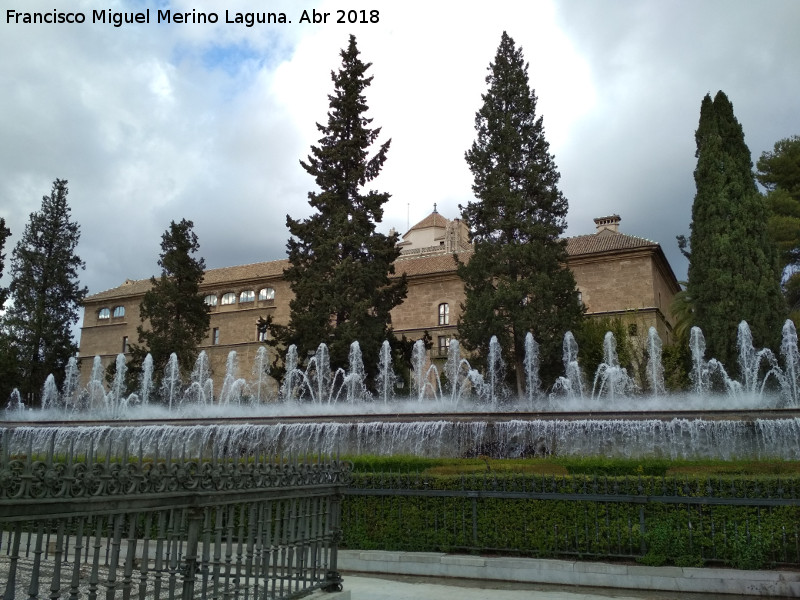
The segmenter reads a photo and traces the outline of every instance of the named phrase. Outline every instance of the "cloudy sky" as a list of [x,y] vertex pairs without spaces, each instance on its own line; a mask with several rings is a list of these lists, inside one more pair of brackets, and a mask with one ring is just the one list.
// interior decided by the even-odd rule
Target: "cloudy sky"
[[[160,236],[172,220],[193,219],[208,268],[285,258],[286,213],[298,218],[310,214],[306,196],[314,183],[299,165],[319,136],[314,123],[326,121],[331,70],[337,69],[349,33],[356,34],[363,59],[372,63],[373,84],[367,91],[370,115],[392,143],[385,169],[373,187],[393,194],[380,229],[404,231],[437,206],[450,219],[471,197],[471,176],[463,157],[474,137],[474,112],[480,107],[486,71],[505,29],[524,50],[548,141],[562,177],[561,187],[570,203],[568,236],[592,232],[594,217],[619,213],[623,231],[660,242],[680,279],[688,268],[677,249],[675,235],[688,233],[693,195],[694,137],[702,96],[723,89],[732,101],[755,161],[779,139],[800,133],[800,35],[800,3],[795,0],[613,0],[445,2],[387,0],[368,4],[379,12],[379,23],[335,24],[337,10],[360,9],[367,5],[350,1],[210,0],[0,0],[0,213],[12,231],[7,257],[55,178],[68,179],[73,216],[81,225],[80,255],[87,267],[80,280],[93,293],[157,273]],[[9,11],[51,11],[84,12],[86,24],[26,25],[9,21]],[[226,12],[284,11],[292,23],[248,26],[224,23]],[[156,9],[218,13],[218,24],[156,24]],[[93,10],[141,12],[149,7],[152,23],[115,26],[91,22]],[[331,13],[327,24],[299,24],[303,10]]]

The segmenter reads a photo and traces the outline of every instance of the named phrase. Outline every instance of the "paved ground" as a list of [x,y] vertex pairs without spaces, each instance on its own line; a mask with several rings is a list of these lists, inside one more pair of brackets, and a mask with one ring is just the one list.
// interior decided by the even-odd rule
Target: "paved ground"
[[[510,583],[457,579],[441,579],[411,576],[364,576],[357,574],[343,573],[344,589],[351,591],[351,600],[610,600],[709,600],[720,597],[715,595],[662,592],[641,592],[633,590],[616,590],[601,588],[588,588]],[[738,600],[746,597],[742,596],[725,595],[724,600]]]

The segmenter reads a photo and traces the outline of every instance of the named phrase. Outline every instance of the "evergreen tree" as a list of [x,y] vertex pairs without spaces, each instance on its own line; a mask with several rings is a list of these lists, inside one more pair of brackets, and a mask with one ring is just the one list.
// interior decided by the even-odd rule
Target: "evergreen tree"
[[762,346],[774,346],[780,334],[782,321],[785,317],[785,306],[781,296],[777,252],[767,233],[767,207],[755,184],[750,152],[745,143],[742,128],[735,116],[729,98],[720,90],[713,100],[707,94],[702,101],[698,128],[696,132],[697,166],[695,171],[696,193],[692,210],[692,216],[687,294],[692,299],[695,323],[704,331],[708,354],[723,362],[729,372],[736,371],[737,359],[736,337],[738,323],[745,319],[750,326],[755,342]]
[[[6,241],[11,234],[10,230],[6,226],[5,219],[0,218],[0,279],[2,279],[5,263],[6,256],[4,253]],[[8,298],[8,289],[4,287],[0,287],[0,311],[4,307],[5,303]]]
[[[391,194],[374,190],[364,191],[364,186],[377,177],[385,161],[390,141],[382,143],[372,156],[368,156],[381,130],[370,126],[364,92],[373,79],[364,75],[371,65],[360,60],[355,38],[351,35],[347,49],[341,51],[342,68],[332,74],[334,92],[329,97],[330,104],[327,125],[316,124],[322,136],[302,166],[313,177],[319,190],[308,193],[309,204],[316,212],[303,221],[287,216],[287,225],[292,236],[287,244],[289,266],[284,273],[295,296],[290,303],[290,321],[287,327],[278,326],[267,320],[262,323],[272,334],[272,345],[296,345],[301,357],[315,350],[320,342],[328,343],[332,367],[347,367],[350,343],[357,340],[365,357],[377,357],[384,339],[392,339],[390,310],[404,300],[406,292],[405,277],[389,280],[394,271],[393,262],[399,255],[397,234],[385,235],[375,232],[376,224],[382,221],[384,206]],[[365,365],[369,372],[374,371],[374,361],[366,360]]]
[[[0,406],[18,384],[18,366],[16,358],[16,349],[11,342],[10,336],[4,327],[0,329]],[[11,233],[6,226],[4,218],[0,218],[0,278],[2,278],[5,266],[6,255],[4,253],[6,242]],[[0,287],[0,314],[10,293],[7,287]]]
[[154,373],[157,377],[162,374],[172,352],[176,354],[181,368],[187,372],[193,367],[197,353],[197,347],[208,333],[210,319],[207,306],[199,292],[199,286],[203,279],[205,268],[204,260],[193,256],[199,249],[198,237],[193,230],[193,222],[183,218],[179,224],[172,221],[162,237],[160,258],[158,264],[162,269],[160,278],[151,277],[152,288],[145,293],[140,306],[141,325],[137,327],[139,345],[131,345],[133,371],[139,371],[148,352],[153,358]]
[[28,404],[37,402],[47,375],[52,373],[58,377],[77,348],[72,336],[72,327],[78,322],[80,305],[88,290],[78,284],[78,271],[86,267],[75,251],[80,237],[80,225],[70,220],[70,209],[67,202],[68,189],[66,180],[56,179],[50,195],[43,197],[40,211],[32,214],[21,238],[12,253],[10,290],[12,301],[6,312],[4,323],[9,336],[10,349],[19,361],[19,389]]
[[760,183],[769,191],[781,189],[788,193],[795,201],[800,202],[800,136],[796,135],[777,141],[772,152],[763,152],[756,165],[758,173],[757,177]]
[[536,115],[537,96],[529,86],[527,65],[512,39],[504,32],[494,61],[486,78],[488,92],[482,95],[483,103],[475,118],[477,138],[465,157],[474,177],[473,190],[477,200],[461,207],[464,219],[470,229],[474,252],[467,264],[459,263],[458,271],[464,282],[466,297],[458,327],[459,335],[464,346],[485,356],[491,335],[497,335],[506,355],[507,364],[515,366],[518,392],[522,392],[525,335],[530,331],[540,346],[541,374],[543,381],[553,381],[562,370],[561,361],[563,334],[580,325],[583,310],[578,301],[574,277],[566,267],[566,241],[560,238],[566,227],[567,201],[557,186],[560,177],[544,135],[543,118]]
[[795,313],[800,307],[800,231],[800,136],[793,136],[776,142],[773,152],[763,152],[757,163],[757,180],[768,190],[765,198],[769,211],[768,228],[769,234],[778,247],[782,272],[788,276],[784,289],[788,304]]

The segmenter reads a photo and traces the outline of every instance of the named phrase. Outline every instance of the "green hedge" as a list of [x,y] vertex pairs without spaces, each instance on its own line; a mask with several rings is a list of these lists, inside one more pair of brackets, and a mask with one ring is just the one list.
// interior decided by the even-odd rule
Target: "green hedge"
[[[796,506],[765,507],[652,503],[445,497],[348,495],[343,502],[343,547],[362,549],[494,553],[539,557],[562,557],[603,559],[633,558],[650,565],[674,564],[682,566],[699,566],[710,562],[740,568],[759,568],[775,564],[800,564],[800,509]],[[580,476],[559,477],[492,474],[477,476],[434,476],[355,472],[353,488],[460,490],[464,489],[520,491],[534,489],[567,493],[591,492],[628,494],[731,497],[792,497],[793,490],[800,490],[800,481],[794,478],[760,477],[691,478]]]

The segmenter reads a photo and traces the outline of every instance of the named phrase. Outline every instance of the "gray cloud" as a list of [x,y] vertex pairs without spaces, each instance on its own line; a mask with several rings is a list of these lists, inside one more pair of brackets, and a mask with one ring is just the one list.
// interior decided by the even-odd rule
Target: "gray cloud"
[[[731,99],[755,159],[778,139],[800,132],[796,110],[800,84],[795,65],[800,47],[794,28],[800,20],[800,3],[780,0],[758,5],[742,1],[663,2],[647,1],[535,3],[501,0],[491,10],[450,10],[446,4],[415,1],[381,3],[381,23],[355,26],[269,26],[246,28],[228,25],[146,26],[25,26],[0,23],[0,170],[0,213],[12,228],[11,248],[55,177],[69,178],[72,213],[83,229],[79,252],[88,265],[81,281],[95,292],[156,273],[160,238],[170,220],[193,219],[209,268],[285,257],[286,213],[297,217],[309,214],[306,196],[313,183],[298,164],[318,137],[314,122],[325,122],[331,70],[339,67],[338,53],[352,31],[375,80],[367,92],[370,114],[392,145],[384,171],[373,187],[393,193],[381,229],[403,229],[426,215],[437,202],[440,212],[452,218],[470,198],[471,177],[462,156],[474,138],[473,119],[485,87],[484,78],[504,28],[510,32],[530,60],[530,76],[571,208],[569,235],[591,232],[593,217],[618,211],[623,217],[623,231],[661,241],[679,277],[687,270],[674,242],[675,235],[688,232],[693,194],[694,136],[702,95],[722,88]],[[175,0],[169,5],[179,10],[224,10],[231,6],[219,0]],[[103,8],[138,11],[154,2],[111,0]],[[269,4],[297,19],[297,4],[287,1]],[[341,6],[325,0],[304,6],[334,13]],[[102,7],[96,0],[75,0],[76,11]],[[238,10],[265,11],[262,3],[242,0]],[[30,0],[27,10],[53,10],[42,0]]]
[[679,234],[688,234],[694,193],[695,135],[701,98],[722,88],[732,101],[755,161],[779,139],[800,132],[794,100],[800,92],[800,82],[792,56],[800,56],[800,40],[793,31],[800,20],[800,5],[793,2],[752,3],[709,0],[701,2],[583,2],[558,4],[558,22],[589,63],[598,98],[598,108],[580,122],[574,142],[565,154],[563,178],[573,200],[571,225],[576,228],[597,210],[622,213],[624,230],[661,242],[678,276],[684,278],[687,266],[673,239]]

